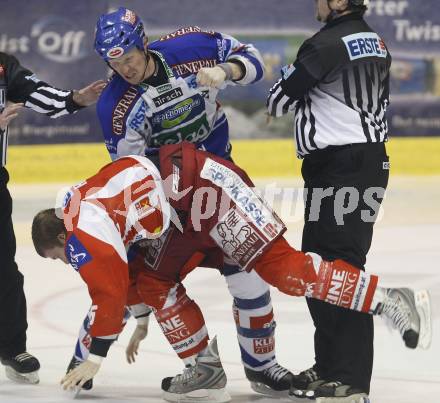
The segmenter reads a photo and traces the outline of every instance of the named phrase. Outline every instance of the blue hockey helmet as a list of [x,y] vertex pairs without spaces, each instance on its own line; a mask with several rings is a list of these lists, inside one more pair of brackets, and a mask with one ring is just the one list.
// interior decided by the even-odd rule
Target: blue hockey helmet
[[97,53],[107,62],[121,56],[130,50],[135,47],[142,51],[144,50],[144,45],[143,40],[145,37],[144,27],[140,18],[132,11],[121,6],[117,11],[101,15],[97,23],[96,29],[94,46]]

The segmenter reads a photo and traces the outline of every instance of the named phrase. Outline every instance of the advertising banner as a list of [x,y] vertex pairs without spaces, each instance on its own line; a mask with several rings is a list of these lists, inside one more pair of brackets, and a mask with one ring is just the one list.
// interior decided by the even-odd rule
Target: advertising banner
[[[165,2],[134,0],[129,1],[45,0],[34,1],[17,0],[2,3],[0,17],[0,51],[14,54],[23,65],[31,69],[38,77],[54,86],[65,89],[73,88],[78,89],[90,82],[108,76],[109,69],[93,50],[94,28],[99,15],[119,6],[126,6],[137,12],[144,21],[150,40],[183,26],[194,25],[231,34],[242,40],[254,43],[263,55],[267,69],[265,80],[255,85],[241,88],[235,87],[222,92],[221,101],[227,105],[228,116],[238,122],[233,133],[236,137],[291,136],[291,127],[276,124],[269,134],[263,124],[263,111],[268,90],[278,77],[281,67],[293,60],[301,43],[322,26],[314,18],[314,1],[310,0],[239,0],[224,0],[220,2],[208,2],[204,0],[169,0]],[[436,0],[420,2],[405,0],[371,0],[366,19],[385,41],[393,57],[391,80],[391,105],[389,111],[390,133],[396,136],[440,136],[440,10]],[[10,127],[10,142],[15,144],[89,142],[102,141],[101,129],[93,107],[55,121],[26,110]]]

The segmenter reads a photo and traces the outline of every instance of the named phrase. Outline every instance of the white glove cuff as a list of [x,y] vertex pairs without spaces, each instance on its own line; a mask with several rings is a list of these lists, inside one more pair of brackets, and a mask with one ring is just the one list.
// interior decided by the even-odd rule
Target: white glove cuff
[[87,358],[87,360],[88,360],[98,365],[101,365],[102,361],[103,361],[104,357],[93,354],[89,354]]
[[144,317],[137,318],[137,324],[138,326],[142,326],[144,327],[148,326],[149,322],[149,316],[142,316]]
[[130,312],[134,317],[145,316],[151,313],[152,309],[147,305],[143,303],[139,303],[139,304],[128,306],[128,308]]
[[216,67],[218,67],[222,69],[225,73],[226,77],[225,78],[226,81],[231,81],[233,77],[233,72],[232,68],[229,63],[220,63],[222,64],[217,64]]

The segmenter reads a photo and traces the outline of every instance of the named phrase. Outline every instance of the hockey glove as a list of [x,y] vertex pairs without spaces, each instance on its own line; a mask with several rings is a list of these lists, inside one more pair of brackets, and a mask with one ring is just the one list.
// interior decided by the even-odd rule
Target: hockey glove
[[[67,368],[66,373],[67,374],[68,373],[80,365],[83,361],[78,359],[74,356],[73,356]],[[91,380],[86,381],[82,387],[82,389],[87,390],[91,390],[93,386],[93,379],[89,379]]]
[[82,363],[71,371],[67,373],[64,377],[60,382],[64,390],[71,390],[77,387],[82,388],[85,383],[96,375],[99,370],[103,357],[98,356],[93,354],[90,354],[87,360]]

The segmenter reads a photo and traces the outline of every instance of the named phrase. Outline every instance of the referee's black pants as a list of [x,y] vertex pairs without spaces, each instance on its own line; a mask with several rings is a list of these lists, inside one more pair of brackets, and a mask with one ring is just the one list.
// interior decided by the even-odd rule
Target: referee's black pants
[[16,243],[11,214],[12,214],[12,200],[6,185],[9,179],[8,171],[4,168],[0,166],[0,357],[12,357],[26,350],[26,331],[27,327],[26,312],[26,301],[23,286],[23,276],[19,271],[15,261]]
[[[384,143],[369,143],[333,147],[315,152],[305,157],[302,166],[302,173],[307,191],[305,199],[305,223],[302,242],[302,250],[318,253],[326,260],[342,259],[363,270],[367,254],[371,245],[375,216],[384,194],[373,192],[373,200],[364,201],[365,191],[374,187],[386,189],[390,169]],[[308,307],[315,326],[315,369],[321,378],[330,381],[338,381],[361,389],[369,394],[373,362],[373,342],[374,334],[373,319],[371,315],[356,312],[330,305],[318,300],[307,299]],[[351,189],[352,203],[355,199],[353,187],[359,192],[359,202],[353,213],[341,214],[341,207],[351,210],[348,192],[342,207],[340,201],[346,190]],[[316,209],[318,193],[311,190],[318,188],[334,188],[333,196],[322,198],[318,217]],[[366,216],[371,217],[365,221]]]

